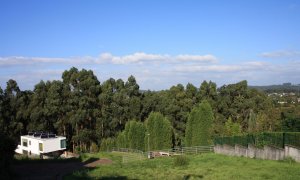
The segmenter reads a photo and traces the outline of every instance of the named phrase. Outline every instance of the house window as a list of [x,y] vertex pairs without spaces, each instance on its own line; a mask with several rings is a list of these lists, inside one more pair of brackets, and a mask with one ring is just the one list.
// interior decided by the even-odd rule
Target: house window
[[27,139],[22,139],[22,146],[27,147]]
[[31,141],[29,141],[29,145],[31,145]]
[[66,140],[64,139],[62,140],[61,141],[61,149],[66,148]]
[[39,151],[43,151],[43,143],[39,143]]

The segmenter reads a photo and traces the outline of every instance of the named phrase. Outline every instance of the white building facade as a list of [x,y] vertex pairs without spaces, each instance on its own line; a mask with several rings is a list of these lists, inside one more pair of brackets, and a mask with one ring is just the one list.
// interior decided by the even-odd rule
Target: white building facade
[[29,135],[27,135],[21,136],[21,144],[16,147],[18,148],[14,151],[19,154],[32,155],[41,155],[50,153],[57,152],[66,150],[66,137],[61,136],[57,136],[53,134],[39,133],[29,133]]

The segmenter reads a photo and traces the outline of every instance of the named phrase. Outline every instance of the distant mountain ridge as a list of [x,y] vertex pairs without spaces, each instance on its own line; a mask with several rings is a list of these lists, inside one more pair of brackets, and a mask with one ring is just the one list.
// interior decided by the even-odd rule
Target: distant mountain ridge
[[296,93],[300,93],[300,84],[282,83],[284,84],[279,85],[275,85],[259,86],[253,86],[249,85],[249,88],[251,88],[267,92],[271,93],[272,92],[284,92],[288,93],[292,92]]

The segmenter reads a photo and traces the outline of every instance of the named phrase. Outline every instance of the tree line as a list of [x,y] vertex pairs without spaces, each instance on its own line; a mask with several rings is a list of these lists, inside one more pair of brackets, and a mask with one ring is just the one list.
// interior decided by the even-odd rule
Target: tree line
[[[91,70],[79,69],[74,67],[62,73],[62,80],[42,81],[35,85],[33,90],[21,91],[15,80],[9,80],[5,88],[0,88],[0,131],[17,142],[20,136],[30,131],[48,131],[67,137],[67,147],[72,150],[89,151],[92,145],[103,145],[110,141],[126,147],[133,147],[141,149],[148,147],[148,135],[150,139],[149,146],[153,149],[165,145],[159,144],[159,138],[155,139],[155,135],[161,133],[158,128],[170,130],[171,143],[168,139],[169,146],[176,146],[191,145],[194,140],[188,132],[193,132],[204,127],[208,127],[210,138],[221,135],[231,135],[250,132],[273,131],[300,131],[298,106],[286,108],[275,107],[271,100],[264,92],[249,88],[246,80],[235,84],[225,85],[218,88],[214,82],[203,81],[199,87],[189,83],[185,86],[181,84],[173,86],[169,89],[160,91],[141,91],[134,76],[130,76],[126,81],[111,78],[101,83]],[[203,116],[209,117],[209,121],[200,126],[193,126],[190,122],[196,121]],[[130,143],[129,139],[138,138]],[[160,134],[159,137],[165,136]]]

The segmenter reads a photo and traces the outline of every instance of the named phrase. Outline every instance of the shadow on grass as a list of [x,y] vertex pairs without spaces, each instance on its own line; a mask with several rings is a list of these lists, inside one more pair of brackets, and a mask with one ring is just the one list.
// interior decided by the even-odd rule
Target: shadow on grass
[[66,159],[62,158],[52,159],[42,159],[36,158],[22,157],[23,158],[16,159],[16,157],[13,161],[13,164],[17,165],[26,164],[43,164],[54,163],[58,163],[75,162],[80,162],[82,161],[78,158],[70,158]]
[[[103,180],[127,180],[129,179],[125,176],[107,176],[105,177],[98,178],[96,179]],[[83,173],[81,176],[72,176],[69,178],[78,180],[81,179],[85,179],[89,180],[93,179],[93,180],[96,178],[88,177],[88,175],[85,175],[84,177]]]
[[116,176],[110,177],[112,176],[107,176],[105,177],[101,177],[100,180],[127,180],[129,179],[125,176]]
[[183,178],[184,180],[188,180],[192,178],[193,179],[201,179],[205,177],[203,175],[199,175],[189,174],[187,176],[186,174]]
[[83,162],[79,158],[69,159],[31,159],[27,158],[21,159],[14,159],[13,170],[15,174],[15,179],[62,179],[65,175],[73,173],[75,171],[79,171],[79,173],[73,177],[76,179],[89,179],[87,172],[93,169],[93,166],[86,167],[88,164],[92,164],[100,158],[96,158],[92,157]]

